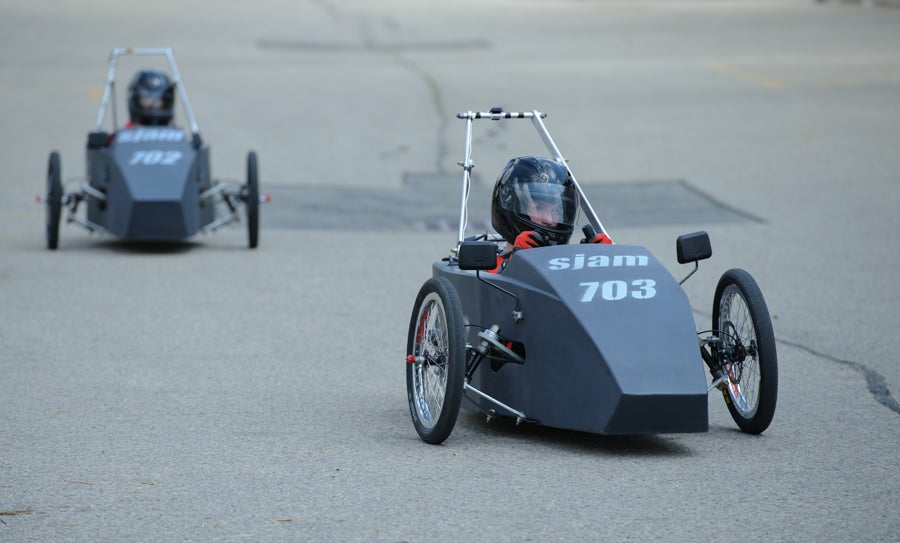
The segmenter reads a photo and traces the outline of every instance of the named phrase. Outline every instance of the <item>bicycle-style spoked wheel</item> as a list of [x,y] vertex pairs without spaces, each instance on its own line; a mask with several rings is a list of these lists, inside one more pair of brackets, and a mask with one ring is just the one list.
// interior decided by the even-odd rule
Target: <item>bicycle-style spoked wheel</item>
[[53,151],[50,155],[48,163],[46,205],[46,240],[48,249],[54,250],[58,248],[59,236],[59,230],[63,201],[63,189],[61,181],[61,173],[60,156],[58,152]]
[[256,153],[251,151],[247,157],[247,174],[246,197],[245,201],[248,230],[248,244],[249,248],[256,248],[258,244],[259,216],[259,209],[260,203],[259,199],[258,170]]
[[417,297],[411,317],[407,348],[407,387],[410,412],[416,430],[422,440],[434,444],[440,444],[451,434],[458,416],[463,391],[465,368],[465,344],[463,318],[460,299],[453,285],[446,278],[434,277],[425,282]]
[[718,333],[725,371],[728,381],[723,393],[727,406],[733,418],[742,431],[753,434],[760,434],[769,426],[773,418],[777,400],[778,375],[776,345],[770,317],[766,303],[759,287],[750,274],[741,269],[730,269],[720,279],[715,292],[713,310],[713,327]]

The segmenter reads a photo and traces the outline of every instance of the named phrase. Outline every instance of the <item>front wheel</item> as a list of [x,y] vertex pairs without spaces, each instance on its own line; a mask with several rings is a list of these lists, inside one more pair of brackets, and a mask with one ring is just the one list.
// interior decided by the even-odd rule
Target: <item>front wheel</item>
[[245,204],[246,208],[248,231],[248,242],[249,248],[256,248],[258,244],[259,216],[259,209],[260,203],[258,177],[257,160],[256,153],[251,151],[248,155],[247,160],[247,183]]
[[58,248],[60,219],[62,210],[63,192],[61,180],[61,168],[59,152],[53,151],[50,155],[48,164],[47,181],[46,216],[46,239],[48,249],[54,250]]
[[776,405],[778,382],[777,357],[774,333],[767,305],[760,289],[750,274],[741,269],[730,269],[722,275],[715,291],[712,322],[720,340],[719,345],[720,361],[728,379],[723,395],[732,417],[743,432],[760,435],[769,426],[773,418]]
[[441,277],[434,277],[425,282],[416,299],[410,322],[407,349],[407,380],[408,402],[413,423],[418,434],[426,443],[441,444],[451,433],[457,420],[463,392],[465,368],[465,344],[463,318],[460,298],[450,281]]

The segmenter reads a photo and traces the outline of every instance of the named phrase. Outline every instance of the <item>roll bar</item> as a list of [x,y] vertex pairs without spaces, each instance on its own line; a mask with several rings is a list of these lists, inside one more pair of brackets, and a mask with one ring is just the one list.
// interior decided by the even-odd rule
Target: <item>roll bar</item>
[[457,114],[457,118],[466,121],[466,133],[465,156],[464,162],[458,163],[463,169],[463,182],[457,247],[461,244],[465,237],[468,215],[468,200],[471,181],[471,172],[474,167],[472,159],[472,147],[473,121],[477,119],[488,119],[496,121],[503,119],[530,119],[545,145],[555,161],[565,166],[574,183],[580,198],[580,207],[584,212],[588,221],[596,233],[607,233],[564,158],[552,138],[542,120],[547,117],[547,113],[536,110],[524,112],[505,112],[499,107],[495,107],[487,112],[462,112]]
[[111,53],[109,61],[109,70],[95,130],[102,131],[106,112],[112,101],[112,120],[114,128],[118,126],[117,114],[114,96],[116,73],[119,57],[126,55],[151,56],[164,56],[167,60],[172,77],[192,133],[195,138],[199,138],[199,129],[191,108],[183,83],[174,58],[172,48],[114,48]]

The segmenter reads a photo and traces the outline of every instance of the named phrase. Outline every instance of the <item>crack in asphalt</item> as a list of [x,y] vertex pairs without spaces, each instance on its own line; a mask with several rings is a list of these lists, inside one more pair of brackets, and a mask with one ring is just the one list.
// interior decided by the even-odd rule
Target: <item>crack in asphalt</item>
[[431,98],[432,106],[437,117],[438,125],[436,143],[435,169],[439,174],[443,174],[447,173],[443,164],[448,154],[448,145],[446,136],[447,118],[440,87],[436,80],[427,72],[411,60],[407,59],[396,53],[392,53],[384,52],[387,56],[399,65],[409,70],[424,82],[429,91]]
[[776,342],[800,349],[816,357],[846,366],[861,374],[865,378],[868,390],[878,402],[896,413],[900,414],[900,404],[892,395],[888,387],[885,377],[876,371],[871,369],[860,363],[853,361],[839,358],[798,343],[777,338]]
[[437,117],[438,127],[435,162],[436,172],[445,173],[443,163],[447,153],[447,142],[444,134],[447,123],[446,116],[441,89],[435,78],[420,66],[414,62],[402,56],[401,49],[390,47],[377,41],[370,32],[370,28],[367,20],[362,20],[358,29],[363,42],[368,49],[381,54],[391,61],[412,73],[415,77],[422,81],[429,93],[433,112]]
[[[357,18],[357,30],[361,43],[360,48],[380,54],[411,73],[424,84],[429,93],[432,110],[437,117],[436,155],[434,159],[435,170],[439,173],[446,173],[444,162],[448,155],[448,144],[446,140],[447,117],[440,86],[436,79],[420,65],[403,56],[403,52],[410,50],[437,50],[467,48],[484,48],[489,45],[482,40],[449,42],[443,43],[430,41],[402,44],[392,44],[382,43],[375,39],[370,29],[371,25],[369,18],[362,16]],[[327,44],[317,44],[309,42],[290,42],[278,40],[260,40],[260,46],[265,47],[330,50],[338,51],[354,49],[353,45]],[[348,19],[332,0],[309,0],[336,22],[342,24]],[[381,22],[396,29],[401,26],[395,21],[386,18]]]
[[342,15],[333,2],[328,0],[310,0],[309,2],[318,7],[328,15],[328,16],[337,21],[342,20]]

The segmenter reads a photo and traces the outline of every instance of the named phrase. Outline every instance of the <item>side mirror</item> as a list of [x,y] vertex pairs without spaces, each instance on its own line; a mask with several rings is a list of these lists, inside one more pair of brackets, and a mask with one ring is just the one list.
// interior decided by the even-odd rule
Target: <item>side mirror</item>
[[493,242],[487,241],[465,241],[460,244],[458,252],[458,265],[461,270],[480,270],[484,271],[494,269],[497,265],[497,247]]
[[88,140],[87,145],[88,149],[98,149],[108,147],[110,144],[110,137],[108,133],[103,131],[96,131],[88,133]]
[[679,236],[676,241],[677,260],[681,264],[707,259],[711,257],[712,253],[708,232],[703,231],[692,233]]

